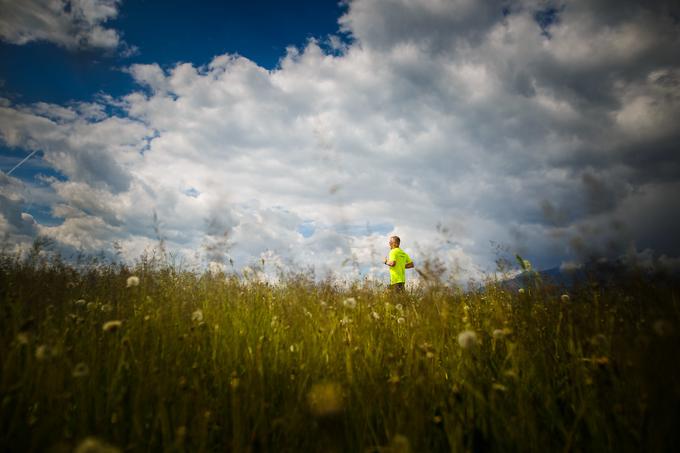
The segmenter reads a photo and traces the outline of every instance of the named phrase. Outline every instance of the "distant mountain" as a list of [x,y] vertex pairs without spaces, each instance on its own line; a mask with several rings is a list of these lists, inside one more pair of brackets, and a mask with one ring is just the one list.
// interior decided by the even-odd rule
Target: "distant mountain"
[[652,279],[657,280],[662,279],[680,281],[680,275],[657,271],[645,268],[632,266],[622,261],[593,261],[584,264],[580,267],[571,269],[562,269],[558,267],[537,271],[526,271],[504,282],[503,285],[514,290],[527,286],[531,279],[538,275],[542,282],[564,288],[571,288],[588,282],[595,283],[599,286],[609,286],[619,284],[625,281],[629,281],[634,278],[647,280]]

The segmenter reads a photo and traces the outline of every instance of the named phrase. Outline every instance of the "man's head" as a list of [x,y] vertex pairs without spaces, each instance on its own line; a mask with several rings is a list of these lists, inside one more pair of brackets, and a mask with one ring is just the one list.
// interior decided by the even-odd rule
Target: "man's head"
[[391,238],[390,236],[389,242],[390,248],[394,248],[399,247],[400,243],[400,238],[397,236],[392,236]]

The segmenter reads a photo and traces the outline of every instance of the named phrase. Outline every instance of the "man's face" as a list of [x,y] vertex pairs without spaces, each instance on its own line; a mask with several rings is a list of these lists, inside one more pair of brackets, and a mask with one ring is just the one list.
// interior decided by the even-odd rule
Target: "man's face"
[[394,248],[396,246],[395,242],[393,238],[390,238],[389,243],[390,248]]

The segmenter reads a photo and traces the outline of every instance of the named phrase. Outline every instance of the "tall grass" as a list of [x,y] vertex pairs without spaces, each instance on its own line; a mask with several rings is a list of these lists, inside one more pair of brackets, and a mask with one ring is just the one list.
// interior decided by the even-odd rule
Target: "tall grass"
[[41,260],[38,254],[26,259],[4,255],[0,262],[0,394],[0,449],[18,451],[66,450],[101,445],[132,451],[624,451],[679,450],[680,376],[678,287],[673,282],[632,278],[607,287],[587,283],[567,293],[531,278],[520,293],[492,280],[472,291],[436,283],[399,297],[377,285],[361,281],[346,289],[294,275],[278,286],[217,274],[196,274],[142,259],[134,268],[95,262],[77,269],[58,260]]

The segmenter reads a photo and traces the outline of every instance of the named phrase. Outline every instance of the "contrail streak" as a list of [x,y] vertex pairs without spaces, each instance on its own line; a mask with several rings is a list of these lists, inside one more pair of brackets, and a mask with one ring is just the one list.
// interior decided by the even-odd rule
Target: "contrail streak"
[[5,174],[8,175],[8,176],[21,165],[36,153],[39,150],[35,150],[32,152],[16,165],[10,170]]

